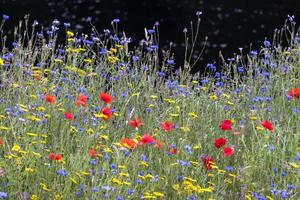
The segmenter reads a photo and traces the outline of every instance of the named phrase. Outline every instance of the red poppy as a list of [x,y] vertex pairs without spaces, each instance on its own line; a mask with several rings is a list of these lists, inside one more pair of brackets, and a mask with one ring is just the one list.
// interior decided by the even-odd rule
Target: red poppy
[[112,96],[111,96],[107,93],[100,93],[99,96],[99,98],[107,104],[108,104],[113,100]]
[[37,74],[35,78],[37,78],[35,79],[39,81],[41,78],[40,74]]
[[65,112],[64,115],[64,117],[68,120],[73,120],[74,118],[73,114],[69,112]]
[[160,125],[160,126],[164,131],[168,132],[173,130],[174,128],[174,124],[173,123],[169,121],[165,121],[166,122],[162,122]]
[[216,148],[220,148],[226,144],[227,142],[227,140],[226,139],[221,137],[222,138],[217,138],[214,143],[214,144]]
[[49,103],[52,104],[54,104],[56,101],[55,97],[53,95],[49,94],[48,94],[44,96],[44,100]]
[[177,153],[177,148],[174,148],[170,150],[170,154],[171,153],[174,155],[178,154]]
[[261,124],[262,126],[270,131],[273,131],[273,128],[272,123],[266,120],[264,121],[262,121]]
[[296,88],[291,89],[289,92],[289,96],[293,97],[297,99],[300,99],[300,88],[294,87]]
[[110,108],[106,107],[104,108],[103,108],[101,112],[104,116],[105,117],[101,117],[103,118],[101,119],[108,120],[112,117],[113,113],[111,112]]
[[89,149],[88,152],[89,157],[93,158],[97,157],[97,151],[94,149]]
[[3,145],[4,143],[4,141],[1,137],[0,139],[0,145]]
[[87,96],[83,94],[80,94],[77,99],[80,101],[85,102],[87,102]]
[[48,156],[49,159],[51,160],[55,160],[55,158],[56,154],[54,153],[50,153]]
[[58,161],[62,159],[62,155],[60,154],[56,154],[55,156],[55,160],[57,160]]
[[232,129],[231,125],[231,121],[227,119],[225,120],[224,120],[220,123],[219,128],[222,130],[231,130]]
[[144,134],[146,135],[142,135],[144,136],[140,139],[139,144],[142,145],[151,143],[155,142],[155,140],[151,135],[147,134]]
[[153,141],[155,142],[154,147],[161,149],[163,145],[163,142],[162,142],[158,140]]
[[133,120],[128,120],[128,123],[131,127],[136,128],[141,127],[139,126],[144,126],[144,123],[140,121],[142,120],[140,118],[136,118]]
[[212,167],[214,164],[214,160],[209,156],[204,156],[203,158],[202,156],[202,161],[205,169],[210,170],[214,167]]
[[136,148],[137,144],[133,139],[125,138],[123,138],[123,140],[122,138],[120,142],[122,145],[123,146],[129,149],[133,149]]
[[230,147],[225,147],[223,150],[222,156],[227,157],[231,156],[232,154],[233,156],[234,150],[234,149]]
[[80,95],[79,96],[75,102],[75,104],[77,107],[81,106],[86,107],[87,97],[88,96],[86,96],[82,94]]
[[49,154],[48,157],[50,160],[57,160],[58,161],[62,159],[62,155],[60,154],[56,154],[52,152],[52,153]]

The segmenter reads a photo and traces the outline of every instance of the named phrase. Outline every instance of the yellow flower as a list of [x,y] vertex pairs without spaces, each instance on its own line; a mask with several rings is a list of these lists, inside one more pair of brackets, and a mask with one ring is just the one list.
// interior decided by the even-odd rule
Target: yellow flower
[[52,190],[48,188],[46,184],[42,183],[40,183],[40,185],[42,189],[43,190],[47,192],[50,192]]
[[72,37],[74,37],[74,33],[70,31],[67,31],[67,36]]
[[31,200],[38,200],[38,196],[34,194],[31,196]]
[[4,60],[0,58],[0,66],[4,65]]
[[25,172],[31,173],[34,172],[34,169],[30,168],[25,168]]
[[153,196],[154,195],[158,197],[163,197],[165,195],[163,193],[157,192],[153,192]]
[[71,177],[69,178],[73,183],[77,184],[77,181],[73,178]]
[[119,179],[113,178],[112,181],[114,183],[119,184],[117,185],[122,185],[122,183]]
[[188,116],[192,118],[197,118],[198,116],[195,112],[191,112],[187,114],[189,115]]
[[14,144],[12,148],[12,151],[18,151],[16,152],[20,151],[21,147],[19,145],[15,144]]
[[211,100],[215,100],[219,98],[215,95],[211,95],[210,98]]
[[10,129],[10,128],[4,126],[0,126],[0,130],[2,131],[6,131]]

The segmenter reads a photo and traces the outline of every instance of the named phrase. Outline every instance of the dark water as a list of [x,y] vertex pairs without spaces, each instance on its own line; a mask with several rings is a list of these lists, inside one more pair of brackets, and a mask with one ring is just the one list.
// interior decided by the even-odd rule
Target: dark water
[[271,39],[275,28],[281,28],[288,14],[296,16],[295,21],[299,21],[300,15],[300,0],[196,0],[98,0],[0,0],[0,14],[5,13],[11,17],[7,26],[11,28],[26,14],[30,14],[32,19],[37,19],[41,25],[49,26],[53,19],[71,23],[71,29],[81,32],[90,32],[91,28],[86,20],[91,17],[98,30],[102,31],[105,28],[110,28],[110,21],[115,18],[120,18],[120,30],[124,30],[134,39],[136,43],[143,37],[145,27],[151,29],[156,21],[160,21],[160,46],[164,46],[173,41],[175,45],[174,51],[176,54],[176,64],[182,64],[184,48],[182,46],[184,39],[184,35],[182,31],[185,27],[189,28],[191,19],[196,22],[195,14],[197,10],[203,11],[200,31],[200,39],[203,40],[205,36],[208,36],[208,44],[199,64],[200,67],[212,62],[218,63],[218,54],[221,51],[225,57],[232,57],[234,52],[238,52],[238,48],[242,47],[246,50],[249,50],[249,44],[252,43],[252,48],[258,48],[262,43],[265,38]]

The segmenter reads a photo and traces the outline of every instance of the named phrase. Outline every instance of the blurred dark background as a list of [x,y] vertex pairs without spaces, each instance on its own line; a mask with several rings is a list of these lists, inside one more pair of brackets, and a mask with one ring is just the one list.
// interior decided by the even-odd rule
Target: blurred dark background
[[238,48],[244,48],[247,52],[252,42],[252,49],[259,48],[262,44],[265,38],[272,39],[273,33],[275,28],[281,28],[288,14],[295,16],[295,22],[299,21],[300,13],[300,0],[0,0],[0,14],[6,14],[10,16],[7,26],[12,29],[26,14],[30,14],[31,20],[35,19],[46,27],[50,25],[53,19],[58,19],[61,23],[66,22],[71,22],[71,29],[75,31],[88,33],[92,30],[87,19],[91,17],[96,28],[101,31],[105,28],[110,28],[110,21],[115,18],[120,18],[119,30],[123,30],[137,43],[144,37],[144,27],[151,29],[157,20],[160,24],[160,47],[168,46],[171,41],[175,44],[174,52],[176,53],[175,62],[180,65],[182,64],[184,51],[183,45],[184,39],[183,29],[190,26],[190,20],[196,22],[197,18],[195,14],[198,10],[203,12],[201,18],[200,37],[199,46],[204,37],[208,35],[208,44],[198,66],[200,67],[209,63],[218,62],[218,57],[220,50],[226,59],[232,57],[234,52],[239,52]]

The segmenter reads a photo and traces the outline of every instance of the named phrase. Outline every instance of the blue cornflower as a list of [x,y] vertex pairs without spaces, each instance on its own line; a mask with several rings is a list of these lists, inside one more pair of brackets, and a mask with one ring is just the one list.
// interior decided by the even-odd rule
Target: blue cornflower
[[298,43],[300,43],[300,37],[295,37],[295,41]]
[[276,173],[278,172],[278,168],[274,167],[273,166],[272,170],[275,174]]
[[57,175],[63,176],[67,176],[68,175],[66,171],[62,169],[63,170],[58,170],[56,171]]
[[263,72],[261,73],[264,77],[268,77],[270,74],[267,72]]
[[246,70],[242,67],[238,67],[238,72],[240,73],[242,73]]
[[289,66],[287,65],[285,65],[281,68],[284,73],[288,73],[289,71]]
[[89,164],[96,165],[97,164],[97,160],[93,159],[89,161]]
[[133,195],[135,191],[131,189],[128,189],[127,191],[128,195]]
[[198,16],[202,15],[202,12],[200,11],[196,11],[196,16]]
[[92,45],[93,43],[93,41],[85,39],[84,38],[83,43],[84,43],[88,45]]
[[120,21],[120,19],[116,18],[112,20],[112,22],[117,23],[121,22]]
[[100,189],[108,191],[112,190],[112,188],[111,187],[107,185],[104,185],[100,187],[102,188]]
[[266,47],[270,47],[271,45],[270,41],[266,40],[264,42],[264,46]]
[[178,164],[182,166],[189,166],[192,164],[188,161],[186,161],[186,162],[182,160],[178,160]]
[[297,154],[295,158],[296,163],[297,162],[300,162],[300,154]]
[[108,29],[104,29],[103,31],[105,35],[109,35],[110,34],[110,30]]
[[99,191],[100,190],[96,187],[94,187],[91,189],[91,193],[92,191],[94,193]]
[[293,22],[295,17],[294,15],[287,15],[288,20],[291,22]]
[[177,179],[178,181],[182,181],[184,177],[181,175],[177,175]]
[[220,76],[221,78],[221,73],[217,72],[215,72],[215,77],[219,78]]
[[198,199],[196,195],[191,195],[187,197],[187,200],[197,200]]
[[141,67],[144,71],[150,70],[149,69],[149,67],[148,66],[143,64]]
[[264,198],[264,196],[259,194],[255,192],[252,192],[252,196],[253,195],[255,199],[260,200],[267,200],[265,196]]
[[117,196],[116,199],[117,200],[124,200],[121,196]]
[[230,172],[234,170],[235,169],[231,166],[226,166],[225,169],[226,170]]
[[5,21],[9,19],[9,16],[4,14],[3,15],[2,19]]
[[174,65],[175,63],[173,59],[169,59],[165,62],[169,65]]
[[138,175],[143,176],[146,174],[142,171],[138,171]]
[[200,82],[203,84],[210,82],[209,81],[206,77],[204,80],[203,78]]
[[150,28],[147,32],[150,34],[156,33],[155,32],[155,30],[151,29]]
[[147,156],[143,154],[143,155],[140,156],[140,160],[144,161],[145,162],[149,161],[148,160]]
[[286,190],[282,190],[281,192],[280,190],[280,195],[281,199],[285,199],[289,198],[289,194]]
[[109,160],[110,158],[108,154],[105,154],[104,157],[105,160]]
[[217,67],[213,64],[209,63],[207,65],[208,68],[214,71],[215,71]]
[[141,179],[137,179],[136,182],[138,184],[142,184],[142,180]]
[[113,169],[117,169],[117,165],[113,163],[113,164],[110,165],[110,168]]
[[146,110],[147,113],[149,113],[153,110],[151,108],[147,107]]
[[257,56],[258,52],[256,51],[250,51],[250,56],[254,57]]
[[139,60],[139,57],[137,56],[132,56],[133,63],[134,62],[135,62]]
[[273,151],[277,148],[272,144],[268,144],[267,147],[267,148],[269,151]]
[[185,145],[184,147],[184,151],[185,150],[187,154],[192,154],[192,149],[189,145]]
[[8,194],[5,192],[0,192],[0,199],[4,199],[8,198]]
[[288,184],[287,186],[288,190],[292,190],[296,188],[296,186]]
[[221,82],[217,81],[219,82],[216,82],[216,86],[220,87],[224,86],[224,83],[220,81]]
[[166,73],[162,71],[156,73],[161,77],[165,77],[166,75]]
[[69,26],[70,28],[70,23],[66,22],[64,22],[64,27],[68,28]]

